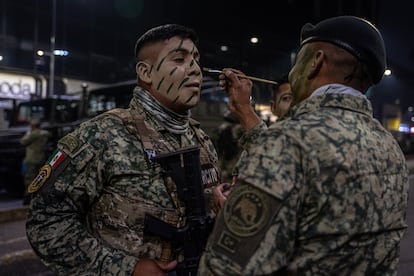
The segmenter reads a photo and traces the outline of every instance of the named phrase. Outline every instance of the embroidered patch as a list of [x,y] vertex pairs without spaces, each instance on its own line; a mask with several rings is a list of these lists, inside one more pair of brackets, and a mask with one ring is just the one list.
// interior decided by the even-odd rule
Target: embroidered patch
[[50,165],[49,164],[45,164],[40,170],[39,173],[36,177],[31,183],[28,188],[28,193],[33,193],[39,190],[49,177],[50,177],[52,169]]
[[224,214],[224,221],[230,232],[239,237],[248,237],[253,236],[266,226],[270,217],[267,197],[263,193],[262,191],[251,186],[243,185],[233,191],[234,195],[229,198],[228,202],[225,206],[223,216]]
[[66,158],[66,155],[62,152],[59,150],[55,150],[53,154],[51,156],[47,161],[48,165],[49,164],[53,170],[54,169]]
[[208,187],[215,184],[219,182],[218,172],[217,171],[215,167],[211,164],[202,164],[201,166],[201,170],[202,182],[204,187]]
[[68,149],[69,153],[73,154],[80,146],[80,140],[75,137],[70,135],[66,135],[68,136],[63,137],[58,143]]
[[220,235],[219,239],[217,243],[217,244],[230,253],[235,253],[237,246],[238,244],[239,246],[240,239],[238,239],[231,235],[225,231],[223,231]]

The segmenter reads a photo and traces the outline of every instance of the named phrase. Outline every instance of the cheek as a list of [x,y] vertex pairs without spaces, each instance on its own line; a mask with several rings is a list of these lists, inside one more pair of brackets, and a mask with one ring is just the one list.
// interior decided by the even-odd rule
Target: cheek
[[183,80],[184,78],[184,74],[179,70],[180,69],[176,67],[174,68],[159,75],[154,84],[159,92],[166,94],[167,97],[172,95],[176,95],[180,84]]

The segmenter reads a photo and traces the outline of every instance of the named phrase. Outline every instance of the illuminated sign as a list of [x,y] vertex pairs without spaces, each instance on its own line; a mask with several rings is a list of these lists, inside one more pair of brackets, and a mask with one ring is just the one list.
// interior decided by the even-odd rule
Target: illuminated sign
[[13,99],[30,100],[31,95],[35,95],[36,91],[36,81],[34,77],[27,76],[14,74],[0,73],[0,98],[8,98]]

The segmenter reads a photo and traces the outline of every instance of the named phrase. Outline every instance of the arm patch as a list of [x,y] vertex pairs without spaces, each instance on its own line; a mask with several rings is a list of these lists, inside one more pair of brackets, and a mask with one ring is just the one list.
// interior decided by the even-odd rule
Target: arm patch
[[229,259],[243,268],[245,267],[265,236],[270,225],[273,217],[277,215],[283,202],[275,198],[261,190],[249,185],[240,183],[232,192],[227,201],[222,212],[221,211],[215,224],[215,228],[210,238],[209,242],[213,250],[220,254],[224,255]]

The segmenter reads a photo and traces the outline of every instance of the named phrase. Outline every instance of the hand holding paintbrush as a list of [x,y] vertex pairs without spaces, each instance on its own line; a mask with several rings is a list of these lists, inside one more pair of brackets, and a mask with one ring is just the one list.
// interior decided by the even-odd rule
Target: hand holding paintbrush
[[277,83],[272,81],[244,75],[241,71],[229,68],[224,72],[220,70],[216,70],[207,68],[203,68],[203,70],[211,73],[224,74],[218,78],[220,78],[220,87],[227,92],[228,100],[228,106],[230,111],[238,118],[241,125],[246,131],[252,128],[256,125],[260,123],[261,119],[256,113],[254,109],[251,104],[252,86],[252,81],[242,81],[239,79],[244,79],[255,80],[273,84]]
[[[259,78],[251,76],[243,75],[235,73],[236,76],[240,78],[244,78],[256,81],[272,84],[277,84],[277,82],[261,78]],[[221,74],[223,73],[223,71],[215,69],[208,68],[206,67],[202,67],[203,71],[210,73],[214,73]]]

